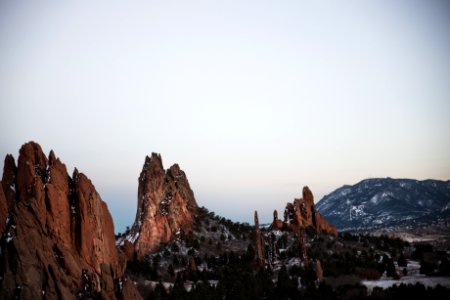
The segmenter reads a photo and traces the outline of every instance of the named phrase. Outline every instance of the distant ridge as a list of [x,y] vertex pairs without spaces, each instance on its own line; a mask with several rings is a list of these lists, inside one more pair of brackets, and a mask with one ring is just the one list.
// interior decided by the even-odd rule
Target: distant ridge
[[432,224],[438,224],[445,225],[450,219],[450,181],[430,180],[399,179],[385,178],[364,179],[355,185],[345,185],[322,198],[316,205],[318,211],[328,220],[337,226],[338,230],[376,229],[397,226],[405,226],[412,228]]

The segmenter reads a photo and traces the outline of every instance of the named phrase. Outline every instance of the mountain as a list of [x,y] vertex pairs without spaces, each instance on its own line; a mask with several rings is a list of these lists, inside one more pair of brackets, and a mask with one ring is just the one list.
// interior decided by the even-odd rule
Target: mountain
[[156,251],[163,245],[173,240],[179,235],[189,234],[192,230],[194,221],[198,208],[195,198],[188,181],[185,172],[181,170],[178,164],[172,165],[168,170],[164,170],[162,160],[160,154],[152,153],[151,157],[146,157],[139,179],[138,194],[138,203],[136,217],[135,221],[128,235],[117,243],[125,248],[129,259],[135,255],[140,261],[145,255]]
[[17,167],[11,154],[6,157],[0,191],[0,275],[0,299],[137,299],[141,299],[133,283],[124,276],[126,261],[124,255],[119,253],[115,245],[114,226],[108,208],[87,176],[75,169],[72,176],[68,175],[66,168],[52,150],[47,158],[38,144],[30,142],[21,146]]
[[346,185],[323,197],[316,205],[318,211],[332,223],[336,225],[339,230],[370,229],[384,228],[392,226],[408,226],[413,228],[433,223],[443,223],[450,221],[450,181],[428,180],[421,181],[409,179],[375,178],[364,180],[352,186]]

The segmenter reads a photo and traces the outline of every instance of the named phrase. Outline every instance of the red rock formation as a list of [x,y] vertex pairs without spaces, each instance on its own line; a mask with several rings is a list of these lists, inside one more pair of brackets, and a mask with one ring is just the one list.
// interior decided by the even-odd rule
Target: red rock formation
[[131,229],[130,233],[125,239],[134,244],[136,254],[138,259],[142,259],[144,255],[151,253],[159,249],[161,245],[172,241],[181,229],[186,233],[192,231],[193,223],[198,207],[188,181],[184,172],[175,164],[166,171],[164,170],[161,157],[159,154],[152,153],[151,157],[147,156],[141,173],[139,178],[138,197],[138,207],[135,221]]
[[[9,208],[9,220],[0,243],[1,253],[0,275],[3,279],[0,283],[0,299],[18,298],[23,299],[74,299],[76,294],[86,297],[94,296],[103,299],[113,299],[122,298],[123,291],[116,292],[117,285],[113,282],[123,275],[124,266],[119,257],[115,244],[113,223],[107,207],[98,194],[89,179],[85,175],[75,171],[73,178],[69,177],[65,167],[52,151],[47,159],[39,145],[31,141],[21,147],[19,157],[17,171],[12,156],[7,156],[3,175],[2,190],[7,189],[7,195],[15,187],[14,197],[7,199],[13,201]],[[0,192],[0,203],[3,203],[2,197]],[[133,284],[128,290],[135,289]],[[137,296],[129,299],[141,299]]]
[[273,221],[269,229],[272,230],[281,230],[283,228],[284,224],[281,220],[278,219],[278,214],[277,210],[274,210],[273,217]]
[[[314,228],[317,233],[323,233],[337,235],[337,230],[335,226],[327,222],[323,216],[316,210],[314,202],[314,198],[312,193],[306,185],[303,189],[303,197],[299,199],[295,199],[293,203],[287,203],[284,215],[284,222],[296,232],[301,228],[305,228],[310,226]],[[272,225],[273,228],[278,228],[280,226],[274,218]]]
[[257,211],[256,210],[254,215],[255,227],[255,233],[256,253],[256,261],[259,266],[263,266],[265,263],[265,249],[264,240],[261,233],[259,226],[259,220]]

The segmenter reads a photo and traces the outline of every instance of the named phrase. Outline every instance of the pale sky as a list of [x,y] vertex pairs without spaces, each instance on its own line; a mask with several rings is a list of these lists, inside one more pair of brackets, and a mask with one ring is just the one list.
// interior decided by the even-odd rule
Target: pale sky
[[302,186],[309,185],[318,201],[324,195],[345,184],[352,184],[369,177],[450,179],[450,1],[442,1],[84,1],[0,1],[0,157],[12,152],[17,161],[19,147],[30,139],[40,143],[47,155],[52,148],[66,165],[70,174],[75,166],[91,179],[112,213],[117,231],[121,231],[135,220],[138,178],[146,155],[155,152],[161,153],[165,168],[177,162],[186,172],[198,204],[235,221],[253,222],[253,210],[258,209],[262,223],[271,221],[273,209],[282,210],[286,202],[301,196]]

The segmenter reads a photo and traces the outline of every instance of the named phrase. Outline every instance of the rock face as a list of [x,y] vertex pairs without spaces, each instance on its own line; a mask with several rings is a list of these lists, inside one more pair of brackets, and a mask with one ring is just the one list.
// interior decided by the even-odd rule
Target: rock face
[[182,232],[187,233],[192,231],[194,220],[198,207],[188,181],[185,174],[176,163],[167,170],[164,170],[161,157],[159,154],[152,153],[151,157],[147,156],[141,173],[139,178],[138,195],[138,204],[136,218],[130,232],[120,244],[125,245],[125,240],[134,245],[135,252],[137,259],[142,259],[145,255],[155,251],[162,245],[171,241]]
[[281,229],[286,226],[291,228],[295,232],[299,231],[300,228],[304,228],[311,227],[315,229],[317,233],[323,233],[336,235],[337,231],[335,226],[327,222],[327,220],[319,213],[315,207],[313,194],[307,186],[304,186],[302,194],[302,198],[296,199],[291,203],[287,203],[284,214],[284,223],[278,220],[278,214],[274,211],[274,219],[270,229]]
[[125,266],[115,246],[114,228],[111,216],[106,205],[102,200],[89,179],[75,169],[72,178],[68,174],[65,166],[51,150],[48,160],[43,153],[41,147],[33,142],[29,142],[20,149],[17,169],[13,157],[9,155],[6,158],[0,194],[0,223],[5,225],[0,243],[1,250],[0,259],[0,299],[7,299],[69,299],[94,297],[104,299],[116,299],[126,297],[139,300],[139,295],[133,292],[134,284],[124,289],[118,284],[122,278]]

